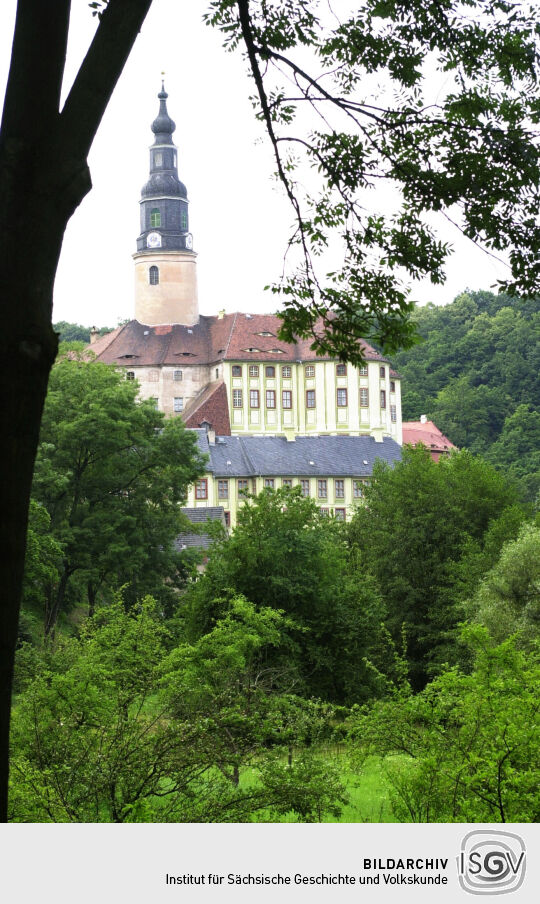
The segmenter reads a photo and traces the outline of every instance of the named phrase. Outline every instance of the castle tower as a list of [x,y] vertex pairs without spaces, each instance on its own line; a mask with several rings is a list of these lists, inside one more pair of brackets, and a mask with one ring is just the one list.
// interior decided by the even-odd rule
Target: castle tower
[[177,165],[177,150],[172,138],[176,126],[168,114],[166,102],[168,96],[162,82],[162,89],[158,95],[160,106],[158,115],[151,127],[156,139],[150,149],[150,177],[142,189],[140,202],[141,232],[137,240],[137,251],[133,256],[135,263],[135,317],[138,322],[152,326],[176,323],[191,326],[199,321],[196,272],[196,255],[193,250],[193,241],[189,228],[188,201],[186,187],[178,178]]

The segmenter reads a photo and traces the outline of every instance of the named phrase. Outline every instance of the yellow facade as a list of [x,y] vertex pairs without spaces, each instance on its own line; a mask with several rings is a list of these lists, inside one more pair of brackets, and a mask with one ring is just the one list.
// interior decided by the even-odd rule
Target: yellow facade
[[[364,488],[367,482],[366,478],[306,476],[307,477],[282,477],[260,476],[253,478],[219,477],[207,472],[203,479],[189,489],[187,506],[194,508],[208,508],[221,505],[226,512],[226,519],[232,528],[236,525],[238,512],[245,500],[245,492],[256,496],[266,488],[279,489],[284,486],[301,486],[305,495],[309,495],[326,514],[349,520],[356,506],[362,502]],[[305,482],[309,483],[309,492],[305,493]],[[322,490],[327,495],[319,495]]]
[[[402,444],[400,379],[391,375],[389,363],[369,361],[362,372],[351,365],[340,365],[334,361],[317,361],[296,363],[225,361],[223,365],[223,378],[227,387],[231,433],[245,435],[286,434],[291,431],[297,435],[345,434],[350,435],[371,435],[377,438],[387,435]],[[338,367],[345,370],[344,374],[338,373]]]

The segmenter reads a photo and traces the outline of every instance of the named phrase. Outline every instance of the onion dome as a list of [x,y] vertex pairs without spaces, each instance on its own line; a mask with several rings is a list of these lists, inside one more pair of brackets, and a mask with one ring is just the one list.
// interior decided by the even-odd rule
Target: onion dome
[[172,134],[176,128],[176,124],[170,117],[167,110],[166,102],[168,95],[164,88],[164,85],[162,81],[162,89],[158,95],[160,102],[160,109],[157,117],[153,122],[151,126],[152,131],[155,135],[155,144],[172,144]]

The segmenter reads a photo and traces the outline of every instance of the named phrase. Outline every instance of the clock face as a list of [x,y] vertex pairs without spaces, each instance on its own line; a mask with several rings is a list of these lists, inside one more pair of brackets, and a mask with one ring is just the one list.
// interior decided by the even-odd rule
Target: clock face
[[186,248],[190,250],[193,248],[193,239],[192,235],[188,233],[185,240]]
[[161,235],[155,232],[150,232],[147,237],[147,247],[154,248],[161,247],[162,242]]

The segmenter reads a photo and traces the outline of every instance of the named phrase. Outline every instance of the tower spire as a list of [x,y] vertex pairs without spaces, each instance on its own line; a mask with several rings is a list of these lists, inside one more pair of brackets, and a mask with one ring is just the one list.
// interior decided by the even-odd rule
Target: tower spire
[[[158,114],[150,126],[155,139],[150,148],[150,170],[149,179],[142,188],[140,204],[141,220],[141,232],[137,240],[137,251],[135,255],[137,280],[136,299],[136,319],[146,323],[192,323],[198,321],[198,309],[195,272],[195,255],[193,251],[193,241],[189,228],[188,200],[186,186],[179,180],[177,168],[177,150],[172,137],[177,125],[168,114],[167,104],[168,95],[162,77]],[[182,311],[174,309],[172,294],[176,290],[182,299]],[[151,290],[143,289],[142,272],[146,272]],[[162,266],[149,259],[157,255],[167,264]],[[168,286],[163,283],[164,274],[168,274]],[[167,305],[162,305],[159,299],[163,300],[167,295]],[[171,261],[174,255],[176,262],[174,268]],[[150,309],[147,302],[151,296]]]

